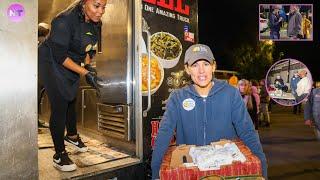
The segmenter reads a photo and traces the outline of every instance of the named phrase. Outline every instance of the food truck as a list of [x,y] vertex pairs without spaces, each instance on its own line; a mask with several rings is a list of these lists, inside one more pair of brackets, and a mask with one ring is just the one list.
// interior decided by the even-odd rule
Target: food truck
[[55,170],[52,165],[53,147],[48,129],[43,129],[37,134],[37,121],[38,117],[45,122],[49,122],[50,112],[50,104],[45,91],[38,104],[37,82],[38,78],[37,63],[37,27],[39,23],[50,23],[57,13],[69,6],[74,0],[40,0],[36,1],[10,0],[1,0],[0,7],[0,52],[1,65],[0,70],[2,87],[0,91],[0,120],[1,124],[0,129],[1,144],[0,153],[0,179],[148,179],[151,175],[150,165],[152,149],[159,125],[169,94],[175,89],[182,87],[190,82],[184,71],[184,52],[190,46],[198,42],[198,0],[108,0],[100,32],[100,39],[96,55],[93,60],[92,65],[96,67],[98,74],[102,79],[100,91],[100,95],[86,83],[84,78],[81,79],[77,97],[77,106],[78,129],[89,149],[88,154],[84,155],[75,154],[74,158],[70,155],[79,168],[75,171],[66,173]]

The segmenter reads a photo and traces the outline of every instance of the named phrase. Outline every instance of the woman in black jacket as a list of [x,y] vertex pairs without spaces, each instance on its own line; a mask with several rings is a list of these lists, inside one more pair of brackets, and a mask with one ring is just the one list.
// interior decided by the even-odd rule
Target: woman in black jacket
[[[101,25],[101,18],[105,11],[107,0],[81,0],[76,2],[71,6],[57,15],[51,22],[51,32],[44,42],[39,46],[38,51],[39,75],[44,85],[46,91],[48,95],[51,106],[50,127],[51,135],[53,140],[56,153],[53,157],[53,165],[60,170],[65,171],[72,171],[76,169],[76,165],[70,160],[65,149],[64,141],[73,145],[80,151],[84,152],[88,150],[86,146],[81,140],[77,132],[75,106],[76,96],[79,85],[80,75],[85,76],[87,83],[98,90],[97,80],[99,79],[96,75],[96,70],[90,66],[90,62],[94,55],[98,40],[98,31]],[[66,137],[64,134],[65,126],[67,130]],[[86,65],[84,67],[80,66],[82,62]]]

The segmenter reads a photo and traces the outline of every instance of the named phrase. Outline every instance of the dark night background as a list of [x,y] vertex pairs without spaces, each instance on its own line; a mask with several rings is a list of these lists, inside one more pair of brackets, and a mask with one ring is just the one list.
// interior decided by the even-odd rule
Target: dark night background
[[[289,42],[279,41],[275,42],[275,49],[274,56],[278,57],[279,52],[284,52],[284,56],[280,59],[289,58],[296,59],[304,63],[309,69],[312,74],[313,80],[320,81],[320,53],[319,22],[320,1],[315,0],[291,1],[283,1],[276,0],[272,1],[264,0],[243,0],[213,1],[203,0],[198,0],[199,12],[198,10],[199,30],[199,42],[210,46],[216,59],[218,65],[218,69],[223,70],[233,70],[236,64],[232,64],[231,53],[234,48],[240,47],[241,44],[246,43],[254,45],[259,41],[259,21],[259,4],[291,4],[295,3],[300,4],[313,4],[313,41],[307,42],[297,42],[293,41]],[[277,61],[275,57],[274,62]]]

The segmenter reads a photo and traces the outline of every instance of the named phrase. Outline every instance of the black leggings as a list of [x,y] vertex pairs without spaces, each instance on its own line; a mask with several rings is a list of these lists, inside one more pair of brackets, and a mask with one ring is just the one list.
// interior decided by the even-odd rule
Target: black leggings
[[65,126],[67,130],[67,135],[71,136],[73,135],[77,135],[76,120],[76,114],[75,110],[76,100],[68,101],[61,95],[55,83],[54,82],[54,78],[53,73],[50,68],[46,68],[47,64],[42,64],[43,66],[39,69],[39,73],[41,73],[41,77],[43,81],[44,86],[49,98],[51,110],[50,122],[49,122],[51,134],[53,141],[56,153],[59,153],[65,150],[64,139]]
[[50,102],[51,106],[51,110],[50,123],[49,121],[51,134],[54,143],[55,149],[57,153],[61,152],[65,150],[64,140],[64,136],[65,126],[67,130],[67,135],[71,136],[77,134],[76,123],[76,114],[75,109],[76,99],[70,102],[66,101],[62,96],[58,97],[54,95],[50,98],[51,95],[49,95]]

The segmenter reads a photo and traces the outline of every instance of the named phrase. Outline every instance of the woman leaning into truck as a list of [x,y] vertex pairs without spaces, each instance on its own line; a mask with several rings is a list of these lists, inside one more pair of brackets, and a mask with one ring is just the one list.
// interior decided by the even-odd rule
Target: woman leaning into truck
[[[81,0],[75,2],[69,7],[57,15],[51,22],[51,32],[44,42],[39,46],[38,51],[39,74],[49,98],[51,106],[50,126],[50,130],[54,145],[55,151],[53,158],[53,166],[62,171],[72,171],[76,169],[76,165],[70,160],[66,151],[64,141],[74,146],[78,151],[83,152],[87,151],[88,149],[79,136],[77,132],[75,106],[76,96],[79,85],[80,75],[85,76],[87,83],[98,90],[96,70],[90,66],[90,62],[95,53],[95,49],[98,39],[98,30],[101,25],[101,18],[105,11],[107,0]],[[64,134],[65,126],[67,130],[66,137]],[[84,67],[80,66],[82,62],[86,65]]]

